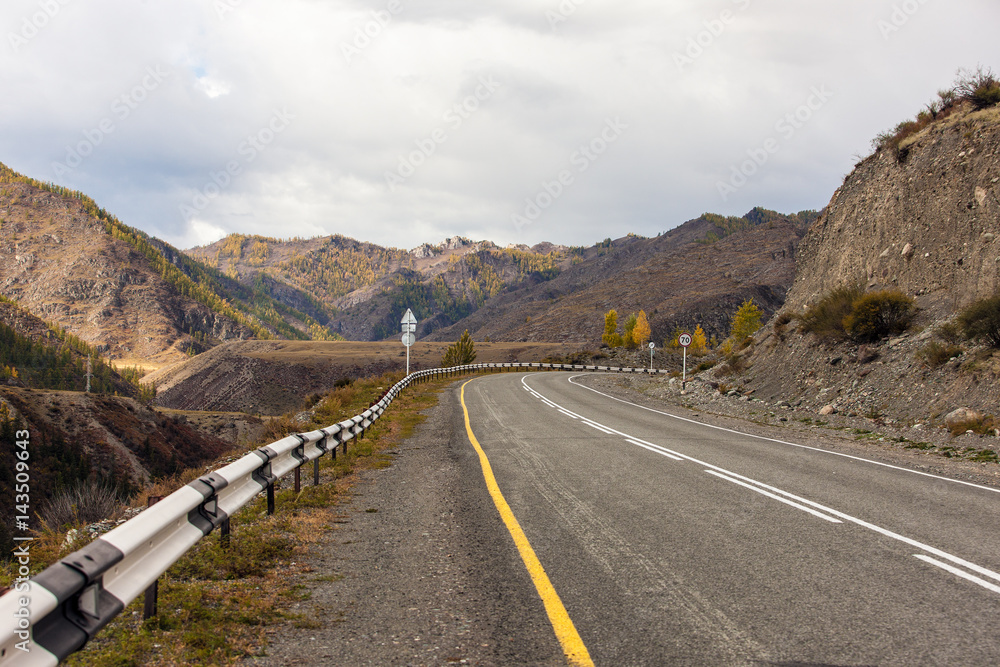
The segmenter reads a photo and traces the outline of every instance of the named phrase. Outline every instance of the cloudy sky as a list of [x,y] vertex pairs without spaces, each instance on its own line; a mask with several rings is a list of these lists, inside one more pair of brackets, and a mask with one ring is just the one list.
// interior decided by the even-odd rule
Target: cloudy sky
[[1000,5],[994,0],[614,0],[269,0],[5,0],[0,19],[0,161],[27,175],[83,190],[124,221],[183,248],[210,242],[234,231],[284,237],[340,234],[405,249],[456,234],[503,243],[590,243],[631,232],[654,236],[706,211],[739,215],[758,205],[784,212],[823,207],[876,134],[913,115],[942,88],[952,84],[958,67],[1000,66]]

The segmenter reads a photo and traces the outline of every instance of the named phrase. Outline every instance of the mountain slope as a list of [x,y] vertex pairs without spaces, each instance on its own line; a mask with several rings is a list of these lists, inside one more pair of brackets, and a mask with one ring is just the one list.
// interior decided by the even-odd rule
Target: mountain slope
[[741,218],[726,218],[708,213],[653,239],[627,238],[605,244],[604,253],[593,253],[572,264],[549,282],[529,285],[494,298],[487,306],[454,325],[430,335],[435,340],[453,340],[466,328],[478,339],[503,340],[553,340],[595,346],[600,344],[605,312],[615,308],[621,316],[643,309],[648,314],[654,340],[658,345],[678,327],[700,324],[709,335],[726,336],[729,319],[745,298],[753,298],[768,314],[781,306],[794,277],[795,251],[802,234],[815,217],[815,211],[787,216],[757,208]]
[[[0,293],[13,298],[36,315],[57,323],[113,358],[153,359],[164,353],[175,358],[188,349],[204,349],[222,340],[277,337],[309,338],[316,321],[262,292],[238,283],[184,255],[167,244],[121,223],[83,194],[27,178],[0,164]],[[323,329],[312,334],[329,335]]]
[[186,251],[194,257],[244,284],[266,284],[272,286],[269,294],[288,303],[279,287],[312,295],[320,308],[325,307],[330,315],[321,323],[351,340],[380,340],[394,334],[405,308],[412,308],[421,321],[421,334],[461,319],[497,295],[524,283],[548,280],[572,259],[564,248],[548,244],[535,248],[501,248],[487,241],[475,242],[455,236],[438,245],[424,244],[410,252],[357,241],[338,235],[309,239],[282,240],[257,236],[231,235],[213,244]]
[[0,379],[11,385],[43,389],[72,390],[83,391],[87,386],[87,361],[91,362],[90,388],[94,393],[115,394],[132,397],[151,398],[150,392],[144,391],[134,373],[126,380],[100,357],[96,349],[61,329],[51,327],[12,301],[0,296]]

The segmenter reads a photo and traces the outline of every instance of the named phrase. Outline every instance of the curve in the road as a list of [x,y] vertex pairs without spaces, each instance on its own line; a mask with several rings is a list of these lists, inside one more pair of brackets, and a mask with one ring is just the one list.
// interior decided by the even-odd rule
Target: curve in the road
[[[686,460],[705,467],[705,472],[726,481],[739,485],[833,523],[849,522],[868,529],[891,539],[896,540],[993,580],[989,581],[923,554],[913,554],[919,560],[938,567],[996,593],[1000,593],[1000,586],[993,582],[1000,582],[1000,573],[991,570],[929,545],[920,542],[842,512],[715,465],[634,437],[569,410],[536,391],[526,382],[528,375],[521,378],[522,386],[535,397],[559,412],[607,434],[620,436],[629,443],[675,460]],[[568,379],[573,384],[619,402],[694,424],[737,434],[850,458],[874,464],[933,477],[937,476],[825,450],[759,436],[755,436],[691,420],[624,400],[572,381],[574,376]],[[946,478],[941,479],[995,492],[997,489]]]

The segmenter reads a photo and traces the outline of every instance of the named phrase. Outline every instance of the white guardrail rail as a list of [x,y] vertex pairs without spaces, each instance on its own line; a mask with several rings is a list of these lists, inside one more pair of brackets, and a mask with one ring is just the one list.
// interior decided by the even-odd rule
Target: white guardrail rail
[[194,481],[31,578],[0,597],[0,666],[53,666],[80,649],[192,547],[265,489],[271,502],[274,482],[309,462],[315,462],[328,452],[335,456],[338,445],[346,453],[348,441],[363,434],[407,386],[420,380],[476,372],[502,372],[512,370],[555,370],[666,374],[665,370],[540,363],[488,363],[415,371],[388,390],[379,401],[359,415],[316,431],[294,434],[262,447]]

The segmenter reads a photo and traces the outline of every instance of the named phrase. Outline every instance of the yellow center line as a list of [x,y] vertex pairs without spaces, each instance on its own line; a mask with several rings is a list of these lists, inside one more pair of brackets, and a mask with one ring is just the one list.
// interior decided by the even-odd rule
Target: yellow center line
[[569,615],[512,511],[501,492],[497,483],[487,456],[473,433],[468,410],[464,401],[465,387],[472,379],[462,385],[460,397],[467,432],[470,442],[478,453],[487,488],[507,528],[513,539],[543,603],[551,623],[569,664],[575,666],[592,666],[593,662]]

